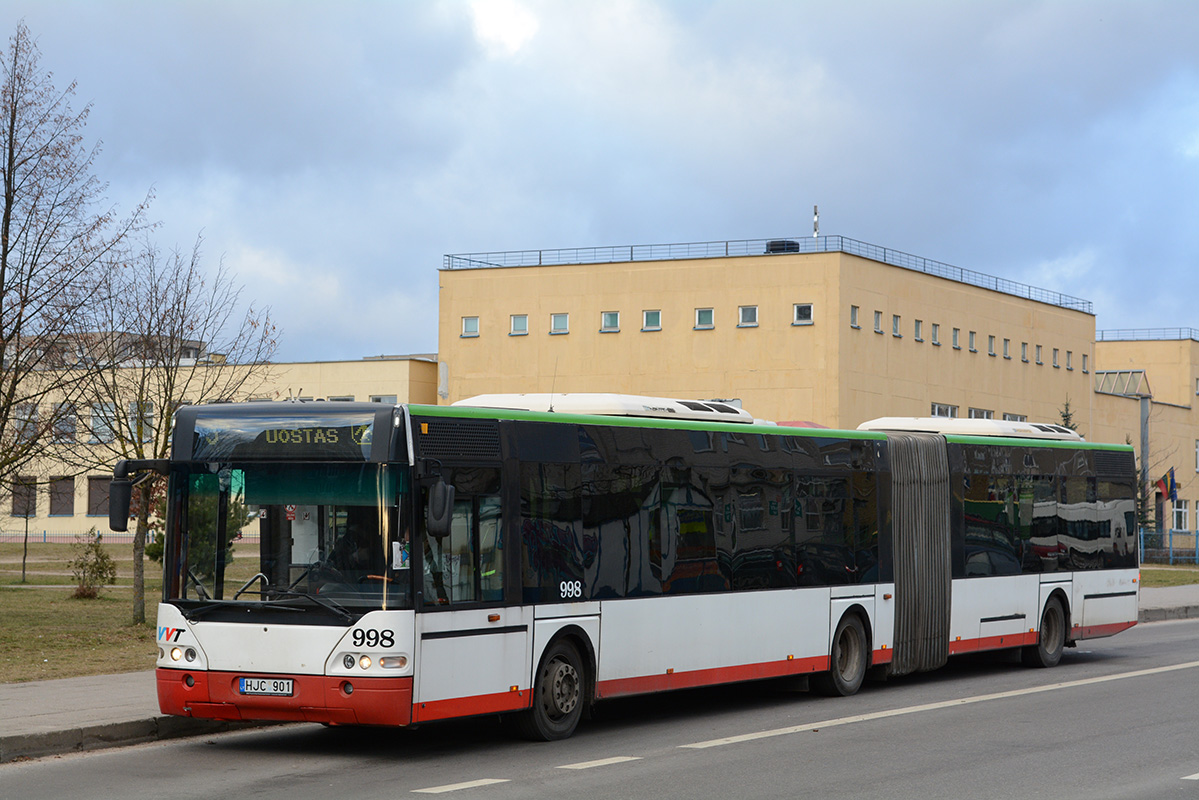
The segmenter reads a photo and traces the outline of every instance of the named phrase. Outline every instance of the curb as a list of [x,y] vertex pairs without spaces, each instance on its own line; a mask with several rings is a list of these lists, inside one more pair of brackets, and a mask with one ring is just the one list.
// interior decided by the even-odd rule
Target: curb
[[1196,618],[1199,617],[1199,605],[1140,609],[1137,622],[1145,623]]
[[14,761],[178,738],[210,734],[277,724],[272,722],[227,722],[168,716],[158,716],[153,718],[70,728],[56,731],[0,737],[0,764]]

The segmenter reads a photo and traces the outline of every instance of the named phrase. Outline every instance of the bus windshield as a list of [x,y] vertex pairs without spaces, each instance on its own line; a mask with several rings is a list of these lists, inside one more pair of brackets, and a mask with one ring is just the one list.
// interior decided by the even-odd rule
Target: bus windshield
[[164,543],[164,601],[177,604],[188,613],[218,620],[220,610],[237,606],[244,620],[245,603],[276,611],[290,607],[350,618],[372,609],[410,607],[408,483],[405,470],[382,464],[231,463],[194,463],[175,470],[170,481],[171,502]]

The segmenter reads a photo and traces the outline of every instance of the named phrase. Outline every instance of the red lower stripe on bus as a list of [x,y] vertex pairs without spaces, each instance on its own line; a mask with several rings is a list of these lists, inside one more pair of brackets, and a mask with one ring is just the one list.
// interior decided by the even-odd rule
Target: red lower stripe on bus
[[[406,725],[412,721],[412,678],[352,678],[302,675],[265,675],[246,673],[190,671],[158,668],[156,675],[160,709],[166,714],[223,720],[268,720],[325,722],[333,724]],[[294,683],[291,696],[244,695],[239,692],[239,680],[243,677],[291,679]],[[186,685],[189,677],[193,685]]]
[[707,669],[601,681],[597,683],[596,692],[598,698],[607,698],[760,679],[810,674],[828,669],[829,660],[826,656]]
[[1111,636],[1128,629],[1136,625],[1135,621],[1124,622],[1090,626],[1075,626],[1072,631],[1072,637],[1077,639],[1096,638]]
[[513,691],[468,697],[421,702],[413,706],[412,719],[414,723],[436,720],[521,710],[529,707],[531,692],[527,691]]
[[878,649],[873,651],[872,660],[872,665],[889,664],[893,659],[893,650],[889,648]]

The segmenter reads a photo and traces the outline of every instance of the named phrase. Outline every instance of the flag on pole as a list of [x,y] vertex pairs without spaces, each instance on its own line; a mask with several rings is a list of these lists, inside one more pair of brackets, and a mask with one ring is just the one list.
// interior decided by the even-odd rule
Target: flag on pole
[[1173,501],[1177,501],[1177,486],[1174,474],[1174,469],[1171,467],[1167,473],[1156,483],[1157,487],[1163,498],[1167,498]]

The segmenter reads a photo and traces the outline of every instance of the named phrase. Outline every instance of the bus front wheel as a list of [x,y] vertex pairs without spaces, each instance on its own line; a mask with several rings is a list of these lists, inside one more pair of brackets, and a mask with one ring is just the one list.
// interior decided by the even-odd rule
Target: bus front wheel
[[585,693],[584,688],[585,672],[577,649],[567,641],[558,641],[549,647],[543,656],[534,680],[532,706],[517,717],[519,731],[526,738],[537,741],[550,741],[568,738],[573,734],[583,711]]
[[832,641],[830,657],[830,670],[813,677],[812,686],[818,693],[828,696],[848,696],[856,693],[864,680],[869,663],[869,647],[865,630],[860,618],[855,614],[851,613],[844,616],[839,623]]
[[1054,667],[1060,662],[1065,644],[1066,628],[1066,619],[1061,601],[1056,597],[1051,597],[1047,603],[1041,621],[1037,644],[1022,648],[1022,661],[1027,667]]

